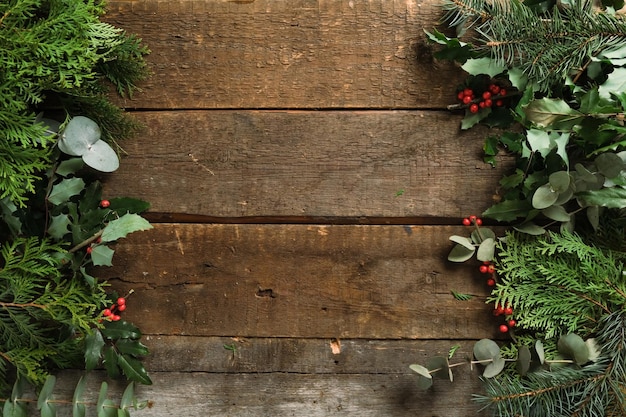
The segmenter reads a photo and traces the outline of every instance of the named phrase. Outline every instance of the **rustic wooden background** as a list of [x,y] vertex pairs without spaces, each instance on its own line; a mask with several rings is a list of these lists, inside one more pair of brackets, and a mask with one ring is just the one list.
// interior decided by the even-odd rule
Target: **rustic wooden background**
[[[155,385],[139,388],[139,396],[153,401],[153,408],[135,414],[139,416],[427,416],[456,417],[478,415],[470,394],[482,390],[475,371],[459,367],[454,384],[441,380],[428,392],[419,392],[408,366],[460,344],[457,356],[462,361],[478,338],[497,337],[497,324],[484,300],[487,289],[475,265],[453,265],[445,260],[451,245],[447,236],[467,232],[460,224],[461,217],[481,212],[492,203],[506,160],[495,170],[481,162],[483,130],[459,131],[460,116],[446,110],[463,75],[452,64],[433,61],[423,30],[436,27],[442,14],[438,0],[112,0],[107,20],[141,37],[153,52],[147,59],[154,74],[133,99],[118,101],[146,126],[137,138],[123,145],[127,153],[119,171],[105,178],[105,196],[134,196],[151,202],[152,231],[134,234],[118,245],[113,267],[100,272],[117,290],[135,289],[126,317],[143,330],[152,355],[145,361]],[[479,295],[467,303],[453,300],[451,290]]]

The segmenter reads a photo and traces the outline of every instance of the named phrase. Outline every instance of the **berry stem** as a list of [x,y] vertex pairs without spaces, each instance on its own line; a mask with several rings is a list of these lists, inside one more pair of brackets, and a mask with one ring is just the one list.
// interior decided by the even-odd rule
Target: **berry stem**
[[85,240],[76,245],[67,251],[70,253],[73,253],[79,250],[84,247],[89,245],[96,241],[102,234],[104,230],[105,229],[101,229],[93,235]]

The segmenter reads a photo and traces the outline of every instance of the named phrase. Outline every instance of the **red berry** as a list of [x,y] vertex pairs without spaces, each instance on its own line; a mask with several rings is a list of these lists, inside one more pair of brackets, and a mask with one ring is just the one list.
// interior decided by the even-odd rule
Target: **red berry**
[[507,315],[512,315],[513,313],[513,308],[509,307],[506,307],[504,310],[504,314]]
[[492,278],[488,278],[490,279],[487,279],[486,284],[491,287],[492,287],[496,285],[496,281]]
[[496,106],[498,107],[502,107],[503,105],[503,101],[499,99],[496,102]]
[[511,319],[512,320],[508,320],[508,326],[511,328],[515,327],[517,323],[516,322],[515,320]]
[[122,318],[118,315],[112,315],[111,318],[112,321],[118,321]]
[[488,266],[486,265],[482,265],[479,267],[479,271],[484,274],[486,274],[488,271]]
[[111,310],[107,308],[108,309],[103,310],[103,314],[106,318],[107,317],[112,315],[112,311]]
[[476,221],[477,217],[478,216],[472,215],[470,217],[469,215],[469,219],[473,224]]
[[479,106],[480,108],[484,108],[485,107],[485,103],[486,102],[483,101],[479,102]]
[[116,302],[118,306],[120,306],[126,304],[126,302],[125,298],[121,297],[119,297]]
[[100,205],[100,207],[104,208],[108,208],[110,205],[110,201],[108,200],[101,200]]
[[486,107],[492,107],[493,103],[491,99],[486,99],[485,102],[484,101]]
[[478,218],[477,218],[474,223],[478,226],[481,226],[482,224],[482,219]]
[[464,218],[462,222],[463,225],[467,226],[471,225],[471,222],[469,218]]
[[479,110],[479,106],[475,103],[471,105],[469,109],[471,113],[477,113]]
[[505,89],[501,89],[499,92],[499,95],[502,96],[506,96],[507,92]]
[[459,91],[457,95],[458,100],[462,101],[465,95],[464,95],[463,91]]
[[471,96],[475,93],[472,92],[474,91],[468,88],[465,88],[463,91],[464,96]]
[[499,326],[499,331],[502,333],[507,333],[509,330],[508,326],[504,324],[503,324]]
[[500,90],[500,87],[498,85],[492,84],[489,88],[492,93],[494,94],[498,94]]
[[464,96],[462,100],[464,104],[469,104],[472,100],[471,96]]
[[126,307],[126,304],[122,304],[124,305],[119,305],[118,307],[118,311],[121,312],[125,311]]
[[91,254],[93,249],[91,246],[88,246],[86,249],[86,253],[89,254]]
[[491,92],[487,91],[485,91],[484,93],[483,91],[482,98],[486,100],[491,98]]
[[496,308],[494,310],[494,315],[499,316],[504,314],[504,310],[502,306],[496,306]]
[[491,263],[488,267],[488,272],[490,273],[494,273],[495,271],[496,270],[494,265],[492,264]]

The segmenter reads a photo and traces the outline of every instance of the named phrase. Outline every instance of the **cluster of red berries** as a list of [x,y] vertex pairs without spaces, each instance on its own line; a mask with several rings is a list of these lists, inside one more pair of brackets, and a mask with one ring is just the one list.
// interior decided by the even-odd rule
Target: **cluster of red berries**
[[486,284],[490,287],[492,287],[496,285],[496,281],[494,277],[496,270],[495,266],[492,262],[488,261],[484,261],[482,265],[480,265],[479,270],[482,274],[490,274],[491,276],[486,280]]
[[481,93],[478,98],[473,90],[469,88],[465,88],[457,93],[457,99],[462,103],[469,106],[469,112],[476,113],[483,108],[489,108],[495,106],[500,107],[504,105],[502,98],[506,96],[507,92],[505,89],[496,84],[491,83],[488,87],[488,89]]
[[499,326],[500,332],[505,333],[516,326],[516,321],[511,317],[513,314],[513,309],[510,305],[505,306],[497,305],[493,311],[494,316],[505,316],[506,323]]
[[119,297],[115,304],[111,305],[111,307],[103,310],[102,315],[106,318],[112,321],[119,321],[121,318],[120,313],[126,310],[126,299],[123,297]]
[[482,219],[474,215],[470,215],[472,216],[467,217],[462,220],[462,224],[466,226],[474,225],[479,226],[483,225],[482,224]]

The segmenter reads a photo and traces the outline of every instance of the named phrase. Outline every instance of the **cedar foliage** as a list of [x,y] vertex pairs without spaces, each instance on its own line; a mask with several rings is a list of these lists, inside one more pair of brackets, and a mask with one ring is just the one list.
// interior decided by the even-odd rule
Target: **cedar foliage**
[[[93,0],[11,0],[0,4],[0,74],[0,198],[7,198],[19,205],[25,205],[27,194],[35,192],[35,184],[43,171],[51,165],[52,151],[55,140],[54,136],[46,133],[46,125],[37,121],[37,114],[45,108],[60,107],[71,115],[79,107],[83,115],[90,117],[98,122],[113,117],[121,124],[122,129],[114,132],[118,139],[130,134],[135,125],[123,116],[121,110],[110,104],[104,95],[109,81],[121,93],[131,94],[136,87],[136,83],[147,75],[148,71],[142,56],[148,52],[135,37],[127,35],[120,29],[99,20],[104,11],[104,3]],[[105,139],[111,140],[113,136],[103,123]]]

